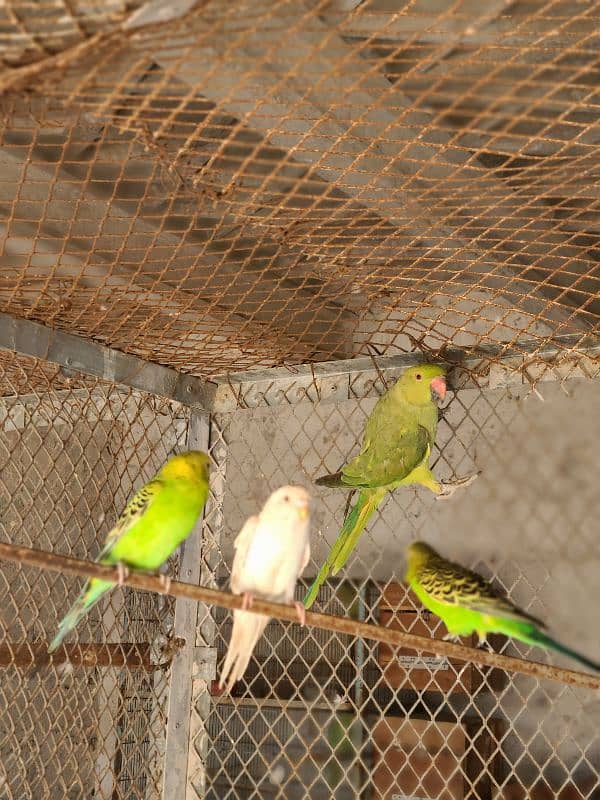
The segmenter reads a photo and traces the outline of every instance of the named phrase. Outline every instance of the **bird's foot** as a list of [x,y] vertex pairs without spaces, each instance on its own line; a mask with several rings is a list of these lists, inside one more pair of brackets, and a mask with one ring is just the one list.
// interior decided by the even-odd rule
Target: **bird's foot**
[[117,562],[115,566],[117,570],[117,584],[122,587],[124,583],[130,574],[130,570],[125,564],[121,562]]
[[486,650],[493,653],[493,649],[487,638],[485,634],[478,634],[478,648]]
[[454,481],[444,482],[445,481],[440,482],[441,489],[440,493],[436,495],[436,500],[445,500],[450,498],[454,494],[456,490],[465,488],[472,484],[478,477],[481,473],[481,471],[477,471],[477,472],[463,478],[458,479]]
[[456,634],[448,633],[441,638],[445,641],[448,641],[457,643],[460,641],[460,637]]
[[252,592],[244,592],[242,596],[242,610],[247,610],[251,608],[254,600]]
[[294,603],[298,616],[299,622],[302,627],[306,625],[306,609],[302,603],[298,601],[294,602]]
[[161,594],[169,594],[171,587],[171,576],[164,574],[159,574],[159,580],[161,587]]

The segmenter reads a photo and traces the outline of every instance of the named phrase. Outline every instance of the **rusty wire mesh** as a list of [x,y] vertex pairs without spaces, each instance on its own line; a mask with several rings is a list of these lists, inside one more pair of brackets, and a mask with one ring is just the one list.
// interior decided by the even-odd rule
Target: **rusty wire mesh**
[[[49,667],[46,655],[48,638],[80,589],[81,581],[4,563],[0,569],[1,604],[0,683],[0,797],[146,797],[161,784],[168,677],[168,656],[163,655],[173,626],[172,600],[128,590],[112,592],[108,600],[92,611],[80,627],[75,645],[70,640],[66,655]],[[68,553],[95,556],[132,490],[153,475],[171,451],[185,446],[189,411],[172,403],[80,376],[49,378],[47,365],[33,359],[13,359],[11,370],[0,364],[0,492],[2,540]]]
[[[570,642],[599,655],[589,594],[598,579],[596,454],[589,445],[597,431],[597,354],[585,356],[600,318],[598,160],[600,2],[442,0],[249,0],[201,2],[9,2],[0,9],[2,117],[0,149],[0,309],[226,385],[229,373],[287,365],[291,371],[231,384],[232,410],[211,415],[212,494],[203,529],[200,581],[225,584],[238,526],[279,484],[296,480],[307,485],[325,468],[338,468],[355,446],[382,379],[343,363],[335,380],[298,380],[293,365],[417,351],[446,359],[449,347],[472,352],[481,389],[469,383],[451,398],[440,433],[437,468],[443,476],[465,474],[475,463],[485,471],[473,489],[446,508],[409,489],[388,500],[364,537],[341,583],[327,582],[320,604],[382,624],[407,624],[439,635],[436,622],[412,611],[400,587],[403,546],[417,533],[496,579],[516,600],[551,620]],[[273,622],[234,698],[216,697],[210,680],[229,635],[229,616],[200,606],[195,622],[189,752],[177,752],[190,797],[369,797],[590,798],[599,790],[598,700],[589,692],[485,672],[474,666],[412,660],[359,641]],[[159,798],[164,791],[174,605],[163,598],[119,591],[77,628],[66,664],[44,665],[45,644],[78,588],[78,582],[1,565],[0,797]],[[127,496],[188,440],[190,410],[184,406],[21,355],[0,353],[0,495],[3,538],[82,556],[94,555]],[[318,490],[310,577],[339,527],[344,498]],[[524,398],[530,387],[502,381],[522,352],[523,380],[538,383],[547,404]],[[538,357],[549,344],[559,353],[550,371]],[[91,657],[119,665],[83,666]]]
[[[437,658],[399,652],[350,637],[271,623],[233,697],[216,696],[208,716],[210,797],[462,798],[533,797],[592,798],[599,789],[600,748],[596,694]],[[556,371],[539,372],[542,404],[527,384],[457,391],[444,410],[435,457],[436,473],[447,479],[481,468],[484,473],[462,498],[438,504],[426,490],[399,490],[386,500],[344,569],[344,580],[329,580],[315,608],[438,637],[445,631],[438,619],[419,612],[403,586],[404,548],[409,540],[421,537],[489,576],[520,605],[549,620],[560,635],[598,655],[595,615],[598,557],[594,520],[599,506],[590,459],[597,433],[598,382],[559,379]],[[352,400],[311,402],[297,394],[293,376],[264,393],[264,387],[246,386],[247,408],[213,418],[213,435],[225,443],[223,470],[226,486],[216,574],[224,582],[231,564],[233,539],[244,519],[262,503],[269,491],[287,481],[309,485],[323,470],[336,470],[359,443],[364,422],[382,388],[376,374],[339,377],[350,381]],[[315,488],[313,558],[307,573],[315,576],[339,530],[346,493]],[[230,633],[230,615],[216,612],[218,653],[223,656]],[[499,639],[493,646],[544,660],[548,654]],[[302,598],[310,576],[297,593]]]
[[174,4],[170,19],[159,23],[162,4],[116,3],[103,5],[52,2],[34,7],[5,3],[4,73],[4,125],[0,157],[5,233],[0,298],[3,310],[37,319],[187,371],[207,375],[251,367],[352,357],[372,345],[387,353],[412,350],[416,340],[433,347],[533,340],[540,344],[560,333],[580,334],[598,327],[597,62],[600,4],[593,2],[492,3],[370,0],[363,2],[211,2]]

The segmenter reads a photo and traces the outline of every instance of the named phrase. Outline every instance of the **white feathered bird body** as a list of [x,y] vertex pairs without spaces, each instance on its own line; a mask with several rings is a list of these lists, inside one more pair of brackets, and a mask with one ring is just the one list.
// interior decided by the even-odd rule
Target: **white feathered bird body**
[[[250,595],[275,602],[289,603],[293,601],[297,579],[306,567],[310,556],[309,529],[310,525],[309,495],[302,487],[284,486],[271,495],[259,515],[251,517],[247,520],[234,544],[235,550],[230,583],[231,590],[237,594],[249,593]],[[235,609],[233,613],[233,625],[230,643],[225,659],[220,680],[221,687],[226,683],[228,691],[245,671],[254,648],[269,621],[269,617]]]

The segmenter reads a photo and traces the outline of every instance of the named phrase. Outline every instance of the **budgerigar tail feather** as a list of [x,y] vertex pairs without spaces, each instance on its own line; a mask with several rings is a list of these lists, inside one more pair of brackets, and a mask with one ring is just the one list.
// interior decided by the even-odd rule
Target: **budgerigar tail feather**
[[221,690],[225,684],[229,693],[233,686],[244,674],[255,646],[264,631],[270,617],[239,610],[233,610],[233,626],[229,645],[223,666],[219,683]]
[[86,582],[80,594],[65,617],[60,621],[58,632],[50,644],[48,649],[48,653],[54,652],[60,645],[67,634],[76,627],[78,623],[108,590],[112,588],[113,584],[93,579],[95,580]]
[[356,544],[368,520],[378,506],[385,494],[385,490],[361,491],[355,504],[347,515],[340,533],[318,575],[308,591],[304,599],[304,605],[307,609],[312,606],[320,588],[331,572],[335,575],[345,563]]
[[533,628],[520,638],[527,643],[544,647],[554,650],[578,662],[587,669],[596,672],[600,672],[600,663],[594,661],[555,640],[538,629]]

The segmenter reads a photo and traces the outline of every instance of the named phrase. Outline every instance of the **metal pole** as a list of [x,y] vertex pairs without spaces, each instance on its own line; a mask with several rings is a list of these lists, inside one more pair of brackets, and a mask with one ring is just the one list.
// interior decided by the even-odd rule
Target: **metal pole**
[[65,370],[89,375],[173,400],[197,408],[208,409],[215,389],[213,385],[201,379],[99,344],[76,335],[56,330],[29,320],[16,318],[0,312],[0,349],[41,359],[58,365]]
[[[198,605],[194,600],[177,598],[173,636],[186,641],[173,657],[170,682],[162,796],[163,800],[172,800],[185,797],[187,782],[188,756],[194,660]],[[180,577],[188,583],[198,584],[200,576],[203,516],[184,543],[181,556]],[[187,440],[187,448],[208,451],[209,444],[210,422],[207,414],[192,413]]]
[[[188,772],[190,789],[195,790],[189,795],[194,798],[205,796],[207,787],[207,765],[210,747],[207,725],[212,708],[212,699],[210,691],[211,681],[216,678],[217,650],[215,643],[217,628],[213,614],[213,607],[210,603],[199,602],[198,610],[197,642],[194,677],[192,686],[193,694],[193,716],[192,716]],[[216,467],[213,473],[211,484],[213,496],[213,507],[211,513],[211,524],[207,529],[203,544],[200,582],[202,586],[217,588],[217,571],[221,558],[220,546],[223,523],[223,504],[226,480],[225,474],[227,453],[226,443],[218,436],[216,424],[211,427],[211,451]]]

